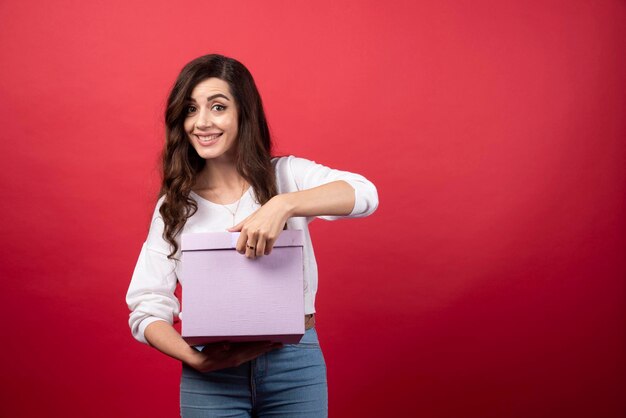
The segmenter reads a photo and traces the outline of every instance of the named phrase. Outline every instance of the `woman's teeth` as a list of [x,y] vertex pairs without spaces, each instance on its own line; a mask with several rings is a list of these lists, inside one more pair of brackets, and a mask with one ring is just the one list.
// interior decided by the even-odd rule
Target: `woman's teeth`
[[220,135],[221,137],[221,133],[219,134],[210,135],[206,136],[202,136],[196,135],[198,139],[202,142],[208,142],[217,139]]

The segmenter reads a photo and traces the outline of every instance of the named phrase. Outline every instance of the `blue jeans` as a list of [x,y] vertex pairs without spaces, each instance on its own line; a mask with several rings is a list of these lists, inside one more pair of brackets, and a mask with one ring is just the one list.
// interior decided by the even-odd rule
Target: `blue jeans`
[[239,366],[206,373],[199,372],[183,363],[180,387],[180,408],[182,418],[217,417],[284,417],[313,418],[328,417],[326,367],[315,328],[307,330],[299,344],[288,344],[279,349],[273,350]]

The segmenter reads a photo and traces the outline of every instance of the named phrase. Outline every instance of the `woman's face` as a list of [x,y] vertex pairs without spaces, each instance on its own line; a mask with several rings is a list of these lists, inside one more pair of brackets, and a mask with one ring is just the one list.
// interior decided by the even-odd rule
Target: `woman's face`
[[221,159],[233,161],[235,154],[235,144],[238,132],[238,111],[228,84],[224,80],[216,78],[209,78],[197,84],[193,90],[186,106],[186,118],[184,122],[184,128],[192,145],[202,159],[210,160]]

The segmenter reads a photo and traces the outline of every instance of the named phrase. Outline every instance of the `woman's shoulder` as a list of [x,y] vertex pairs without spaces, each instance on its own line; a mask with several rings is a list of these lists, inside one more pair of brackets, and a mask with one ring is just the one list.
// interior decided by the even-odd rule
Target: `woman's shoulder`
[[271,159],[272,163],[276,168],[277,172],[283,172],[297,170],[303,168],[307,168],[316,165],[315,161],[305,158],[293,155],[287,155],[283,156],[276,156]]
[[163,204],[165,200],[166,196],[165,194],[158,196],[153,213],[152,218],[153,222],[156,218],[161,218],[160,211],[160,209]]
[[150,223],[146,244],[148,248],[164,254],[169,254],[169,244],[163,240],[163,234],[165,225],[162,217],[160,213],[160,208],[164,202],[165,198],[165,195],[158,197],[152,216]]
[[289,154],[290,155],[276,156],[272,157],[271,159],[272,163],[282,162],[291,161],[307,161],[312,162],[314,161],[302,157]]
[[271,158],[271,162],[275,165],[284,163],[285,162],[290,161],[288,160],[295,157],[292,155],[284,155],[282,156],[275,156]]

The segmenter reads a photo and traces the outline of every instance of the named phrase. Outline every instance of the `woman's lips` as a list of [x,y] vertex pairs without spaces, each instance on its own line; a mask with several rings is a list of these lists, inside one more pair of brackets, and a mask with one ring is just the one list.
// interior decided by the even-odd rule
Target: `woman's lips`
[[221,132],[220,134],[206,135],[195,135],[196,138],[199,144],[203,146],[210,146],[216,143],[219,138],[222,134]]

